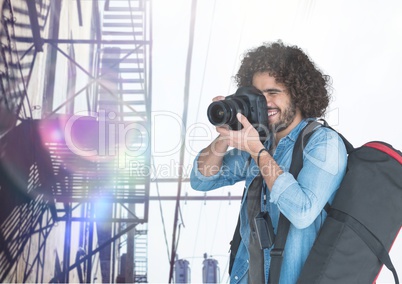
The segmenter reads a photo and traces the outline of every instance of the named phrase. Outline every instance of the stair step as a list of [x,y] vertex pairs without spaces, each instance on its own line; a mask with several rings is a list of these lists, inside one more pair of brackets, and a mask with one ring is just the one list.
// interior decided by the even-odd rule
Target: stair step
[[132,22],[124,23],[116,23],[104,22],[103,25],[103,27],[126,27],[130,28],[135,27],[143,27],[143,24],[141,23],[130,23]]
[[[140,94],[144,95],[145,94],[145,90],[143,89],[134,90],[132,89],[128,89],[124,90],[125,89],[121,90],[114,90],[113,93],[116,94],[128,94],[126,95],[135,94]],[[99,90],[99,94],[110,94],[110,92],[102,88],[102,89]]]
[[103,16],[104,19],[112,20],[114,19],[118,20],[127,19],[133,19],[142,20],[143,18],[143,16],[141,15],[135,15],[127,14],[123,15],[121,14],[114,14],[108,13]]
[[127,117],[132,117],[141,116],[145,117],[147,116],[147,112],[139,111],[135,111],[137,112],[124,112],[123,111],[122,116]]
[[[133,48],[129,49],[130,48],[121,48],[120,47],[119,52],[115,52],[117,53],[125,55],[128,53],[131,53],[130,56],[134,56],[139,54],[143,54],[144,53],[144,49],[142,48],[136,48],[138,49]],[[102,49],[102,51],[106,49],[108,49],[106,48],[104,49]],[[114,52],[108,52],[110,54]],[[131,57],[126,58],[128,59]]]
[[145,101],[140,101],[128,100],[124,100],[124,103],[128,105],[134,105],[139,106],[141,105],[146,106],[146,105]]
[[113,100],[99,100],[99,105],[108,105],[112,106],[117,105],[121,105],[140,106],[140,105],[144,106],[146,105],[144,101],[136,101],[132,100],[128,101],[127,100],[123,101]]
[[135,245],[137,249],[139,252],[142,251],[146,251],[147,249],[147,244],[140,244],[136,243],[136,245]]
[[[119,64],[142,64],[144,63],[144,59],[142,58],[125,58],[127,59],[123,59],[123,61],[119,61]],[[117,62],[116,59],[103,58],[102,61],[102,65],[110,66],[112,64],[116,64],[117,66]]]
[[131,36],[129,37],[136,36],[143,36],[144,34],[143,32],[139,32],[127,31],[129,32],[121,31],[102,31],[102,35],[105,36]]
[[[123,67],[118,68],[117,66],[114,66],[113,70],[114,70],[119,73],[144,73],[145,69],[143,68],[121,68]],[[108,72],[112,69],[109,65],[108,67],[100,68],[101,73],[105,72],[104,71]]]
[[[127,52],[125,53],[132,52],[134,49],[135,51],[135,53],[133,52],[133,54],[136,54],[144,53],[144,49],[142,48],[133,49],[135,48],[128,49],[126,48],[120,48],[110,49],[110,47],[107,47],[100,50],[104,52],[104,53],[111,54],[121,54],[125,51]],[[114,59],[109,59],[108,57],[108,60],[112,60]]]
[[[120,78],[115,81],[118,83],[123,83],[138,84],[142,84],[144,83],[143,79],[136,79],[124,78]],[[143,70],[145,70],[141,68],[142,70],[142,72],[144,72]]]
[[143,83],[146,81],[143,79],[133,79],[129,78],[131,79],[125,78],[118,78],[120,79],[116,79],[115,82],[120,83]]
[[119,73],[144,73],[145,69],[143,68],[128,68],[120,67],[119,71],[121,72]]
[[134,11],[132,12],[137,11],[143,11],[144,9],[140,7],[131,7],[133,8],[125,7],[110,7],[104,12],[108,11],[113,12],[127,12]]

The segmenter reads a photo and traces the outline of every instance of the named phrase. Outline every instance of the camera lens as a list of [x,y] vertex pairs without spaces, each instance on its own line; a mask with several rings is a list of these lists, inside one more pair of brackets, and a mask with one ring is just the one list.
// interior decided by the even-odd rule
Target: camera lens
[[[241,130],[244,126],[236,119],[236,113],[242,113],[254,127],[258,131],[262,133],[261,127],[268,126],[268,115],[266,99],[258,89],[252,86],[243,86],[238,88],[235,94],[229,95],[224,100],[212,102],[209,106],[207,112],[207,116],[210,122],[215,126],[227,125],[230,130]],[[265,134],[260,134],[266,136]]]
[[211,123],[216,126],[228,125],[230,129],[235,130],[241,130],[242,126],[236,117],[236,114],[240,112],[246,116],[248,115],[247,105],[242,99],[236,98],[231,98],[211,103],[209,107],[207,112],[208,118]]
[[234,118],[231,118],[232,114],[231,108],[228,106],[226,102],[222,101],[217,101],[219,102],[212,102],[208,108],[207,115],[209,119],[212,124],[218,126],[226,124]]

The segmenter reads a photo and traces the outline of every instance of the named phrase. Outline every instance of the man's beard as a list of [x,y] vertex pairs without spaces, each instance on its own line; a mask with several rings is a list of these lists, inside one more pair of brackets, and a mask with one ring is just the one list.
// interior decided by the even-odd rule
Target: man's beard
[[280,113],[280,118],[278,122],[271,124],[269,124],[269,130],[273,133],[277,133],[282,131],[288,127],[293,121],[296,115],[296,106],[292,101],[290,105],[290,106],[286,108],[283,112]]

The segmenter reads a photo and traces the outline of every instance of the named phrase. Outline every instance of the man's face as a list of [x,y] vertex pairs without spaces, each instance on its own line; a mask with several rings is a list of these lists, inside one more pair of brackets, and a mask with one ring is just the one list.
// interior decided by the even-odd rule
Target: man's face
[[274,77],[270,76],[268,72],[261,72],[254,74],[252,84],[263,93],[267,101],[269,126],[270,130],[275,133],[279,133],[283,132],[285,137],[302,119],[300,112],[292,101],[284,85],[277,83]]

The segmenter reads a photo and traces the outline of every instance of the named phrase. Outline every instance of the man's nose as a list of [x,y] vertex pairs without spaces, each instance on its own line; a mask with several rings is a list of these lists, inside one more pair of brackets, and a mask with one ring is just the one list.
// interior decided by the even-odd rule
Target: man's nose
[[272,106],[273,102],[272,103],[272,98],[270,96],[266,95],[264,95],[266,100],[267,104],[268,107]]

